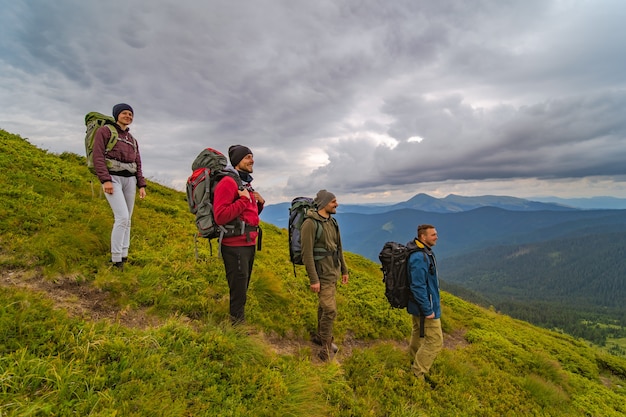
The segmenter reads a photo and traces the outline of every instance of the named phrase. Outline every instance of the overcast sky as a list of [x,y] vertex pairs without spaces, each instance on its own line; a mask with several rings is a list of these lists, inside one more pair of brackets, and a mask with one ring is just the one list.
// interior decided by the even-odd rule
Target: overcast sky
[[342,202],[398,202],[422,192],[441,198],[451,193],[468,196],[487,195],[585,197],[607,195],[626,198],[626,3],[622,0],[474,0],[305,0],[140,0],[32,0],[28,1],[0,0],[0,127],[50,151],[84,154],[84,115],[91,110],[109,114],[114,104],[125,101],[136,110],[131,132],[138,139],[146,177],[182,191],[194,157],[206,146],[226,152],[230,144],[244,144],[254,150],[254,187],[272,204],[327,188]]

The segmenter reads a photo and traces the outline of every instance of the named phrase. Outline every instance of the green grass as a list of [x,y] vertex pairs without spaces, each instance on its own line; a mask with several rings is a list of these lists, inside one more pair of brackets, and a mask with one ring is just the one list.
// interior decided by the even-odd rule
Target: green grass
[[337,361],[320,365],[307,336],[315,327],[317,301],[300,266],[295,277],[288,259],[287,232],[264,223],[263,250],[257,254],[249,295],[246,327],[231,328],[228,316],[228,289],[215,242],[212,255],[206,241],[200,241],[196,254],[193,237],[195,228],[183,194],[150,181],[147,200],[137,202],[133,223],[130,263],[122,273],[110,269],[108,248],[112,214],[81,157],[71,154],[54,155],[36,148],[18,136],[0,130],[0,284],[0,416],[401,416],[621,416],[626,414],[626,360],[590,346],[583,341],[501,315],[444,293],[442,299],[445,348],[436,360],[430,376],[434,388],[412,377],[407,349],[411,323],[407,313],[389,308],[384,298],[379,266],[357,255],[347,254],[351,283],[338,289],[339,316],[336,323]]

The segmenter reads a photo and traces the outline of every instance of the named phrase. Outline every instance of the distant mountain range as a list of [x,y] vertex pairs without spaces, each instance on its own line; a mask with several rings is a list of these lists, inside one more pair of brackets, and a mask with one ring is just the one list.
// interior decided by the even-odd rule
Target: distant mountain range
[[[595,210],[610,209],[626,209],[626,199],[611,197],[576,198],[568,199],[553,197],[538,197],[531,200],[507,196],[490,196],[492,195],[468,197],[451,194],[443,198],[437,198],[421,193],[404,202],[389,204],[340,204],[338,212],[344,214],[348,213],[363,214],[378,214],[403,209],[410,209],[438,213],[453,213],[467,211],[482,207],[494,207],[514,211],[543,211]],[[287,227],[288,218],[289,202],[267,205],[261,215],[262,220],[280,227]]]
[[538,197],[532,199],[535,201],[550,203],[555,203],[577,208],[582,209],[626,209],[626,199],[604,196],[606,197],[576,198],[566,199],[555,197]]
[[528,211],[549,210],[562,211],[576,209],[564,204],[550,202],[546,203],[513,197],[505,196],[486,196],[468,197],[451,194],[441,199],[430,196],[426,194],[421,193],[416,195],[407,201],[388,206],[388,210],[409,209],[441,213],[449,213],[467,211],[482,207],[494,207],[507,210],[520,211]]
[[[581,208],[574,205],[568,205],[566,200],[550,202],[541,202],[506,196],[491,196],[465,197],[452,194],[440,199],[421,193],[404,202],[389,204],[340,204],[338,212],[344,214],[348,213],[365,214],[376,214],[405,209],[410,209],[438,213],[454,213],[466,211],[482,207],[493,207],[515,211],[536,211],[540,210],[559,211],[575,210]],[[261,215],[262,220],[280,227],[287,227],[290,202],[285,202],[266,206]],[[610,201],[611,205],[616,206],[618,201]],[[622,200],[624,208],[626,208],[626,200]],[[609,203],[609,201],[602,200],[602,202]],[[587,205],[592,204],[587,201]]]
[[[417,224],[430,223],[437,227],[440,237],[440,244],[437,249],[441,257],[458,255],[484,247],[515,243],[528,243],[563,237],[569,237],[604,230],[608,232],[626,230],[626,211],[601,209],[589,210],[566,205],[564,200],[557,202],[539,202],[505,196],[464,197],[452,195],[439,199],[423,194],[419,194],[405,202],[389,205],[360,205],[346,204],[340,205],[336,217],[340,224],[345,249],[377,261],[379,250],[386,241],[406,242],[414,237]],[[261,220],[284,228],[288,226],[289,202],[266,206],[261,215]]]

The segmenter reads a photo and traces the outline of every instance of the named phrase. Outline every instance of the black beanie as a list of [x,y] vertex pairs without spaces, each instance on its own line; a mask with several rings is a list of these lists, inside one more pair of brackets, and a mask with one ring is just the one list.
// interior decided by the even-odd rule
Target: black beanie
[[314,202],[319,210],[325,207],[332,201],[336,198],[334,194],[324,189],[323,189],[319,191],[318,192],[314,201]]
[[117,122],[119,114],[123,111],[125,110],[129,110],[134,116],[134,112],[131,106],[127,104],[123,103],[119,103],[114,106],[113,107],[112,113],[115,120]]
[[241,145],[232,145],[229,149],[228,153],[231,164],[235,168],[247,154],[252,154],[252,152],[248,147]]

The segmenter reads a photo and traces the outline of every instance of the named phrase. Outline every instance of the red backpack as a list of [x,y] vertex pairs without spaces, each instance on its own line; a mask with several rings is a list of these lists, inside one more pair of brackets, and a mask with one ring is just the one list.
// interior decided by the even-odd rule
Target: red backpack
[[192,165],[193,174],[188,178],[186,185],[187,200],[191,213],[196,215],[196,224],[198,231],[198,236],[209,239],[218,238],[243,234],[243,222],[237,218],[227,225],[217,225],[214,218],[213,207],[214,190],[218,182],[226,176],[232,177],[242,190],[243,185],[239,176],[234,170],[226,169],[227,159],[221,152],[211,148],[206,148],[197,156]]

